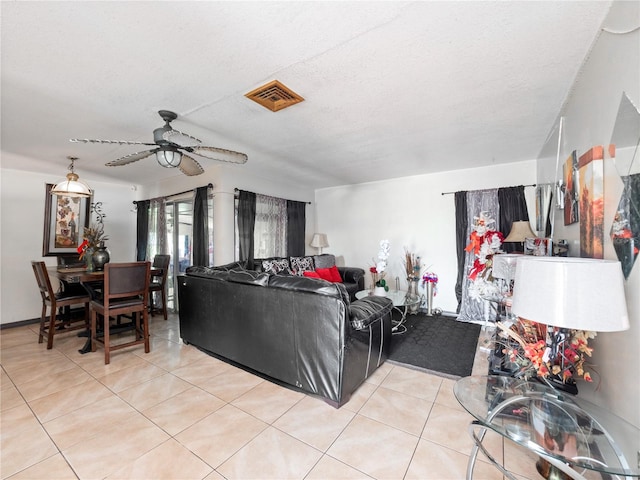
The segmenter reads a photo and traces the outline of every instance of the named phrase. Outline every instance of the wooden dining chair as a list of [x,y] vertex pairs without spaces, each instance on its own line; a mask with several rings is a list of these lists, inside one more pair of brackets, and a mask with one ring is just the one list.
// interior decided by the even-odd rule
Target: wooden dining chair
[[[91,332],[91,350],[95,353],[98,342],[103,345],[105,352],[105,364],[110,364],[110,352],[120,349],[144,343],[146,353],[150,352],[148,312],[147,308],[149,292],[150,262],[109,263],[105,264],[102,298],[92,300],[90,304]],[[132,321],[131,328],[133,329],[135,338],[115,345],[111,343],[110,332],[110,319],[131,315]],[[102,332],[98,331],[98,316],[102,317]]]
[[[167,281],[171,255],[159,254],[154,256],[153,265],[153,270],[157,269],[160,270],[160,274],[151,276],[149,288],[150,292],[150,311],[152,315],[161,310],[163,314],[164,320],[167,320]],[[157,309],[154,300],[154,292],[160,293],[160,297],[161,305]]]
[[[54,334],[61,333],[81,329],[86,329],[89,319],[89,309],[90,297],[86,291],[83,293],[79,291],[69,292],[55,292],[52,286],[45,262],[41,261],[31,261],[32,266],[41,296],[42,302],[41,316],[38,342],[42,344],[45,334],[47,337],[47,349],[52,349]],[[84,315],[81,317],[73,317],[70,307],[74,305],[84,305]],[[49,320],[47,323],[46,311],[48,306],[50,309]],[[58,316],[58,309],[65,309],[65,314]],[[81,322],[81,324],[73,325],[71,324]]]

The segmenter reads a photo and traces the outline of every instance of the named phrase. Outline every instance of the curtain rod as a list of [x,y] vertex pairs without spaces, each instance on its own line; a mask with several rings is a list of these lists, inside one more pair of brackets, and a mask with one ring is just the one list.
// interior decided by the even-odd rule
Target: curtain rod
[[[235,194],[234,192],[235,199],[236,198],[238,198],[238,194],[240,190],[241,189],[235,188],[234,189]],[[311,204],[313,203],[311,202],[303,202],[310,205]],[[273,197],[276,198],[278,197]]]
[[[552,183],[547,183],[549,184],[535,184],[523,185],[523,187],[535,187],[539,185],[552,185]],[[441,195],[448,195],[458,193],[456,192],[442,192]],[[500,188],[510,188],[508,187],[497,187]]]
[[[161,197],[157,197],[147,200],[153,200],[161,198],[168,198],[177,196],[182,195],[186,193],[192,192],[194,190],[200,187],[196,187],[196,188],[173,194],[168,195]],[[205,186],[208,188],[213,188],[213,185],[214,184],[210,183]],[[133,201],[133,205],[137,205],[138,201]],[[140,200],[143,201],[148,201],[146,200]]]

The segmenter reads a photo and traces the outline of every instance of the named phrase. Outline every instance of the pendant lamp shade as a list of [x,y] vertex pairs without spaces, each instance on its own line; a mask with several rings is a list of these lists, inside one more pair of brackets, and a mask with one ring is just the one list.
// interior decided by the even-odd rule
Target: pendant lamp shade
[[75,197],[91,197],[92,192],[88,185],[80,181],[78,176],[74,171],[74,163],[77,157],[66,157],[72,162],[69,166],[69,173],[67,174],[65,179],[57,183],[51,190],[52,195]]

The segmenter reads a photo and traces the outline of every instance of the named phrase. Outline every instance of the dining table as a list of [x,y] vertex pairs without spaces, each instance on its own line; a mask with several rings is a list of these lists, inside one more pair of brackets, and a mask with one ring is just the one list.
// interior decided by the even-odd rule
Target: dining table
[[[98,293],[104,280],[104,271],[90,271],[85,267],[72,267],[59,266],[46,268],[50,277],[56,278],[62,282],[68,284],[81,284],[89,294],[92,299],[97,298]],[[89,329],[77,335],[80,336],[86,336],[87,340],[82,348],[77,351],[82,354],[91,352],[91,337]],[[150,273],[150,277],[158,276],[162,274],[162,269],[156,268],[151,268]],[[129,328],[131,324],[124,324],[117,327],[120,331]]]

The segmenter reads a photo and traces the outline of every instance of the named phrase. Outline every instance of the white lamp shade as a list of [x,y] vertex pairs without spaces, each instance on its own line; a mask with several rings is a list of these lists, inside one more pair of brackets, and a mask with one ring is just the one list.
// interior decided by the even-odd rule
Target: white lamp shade
[[627,330],[629,323],[624,290],[624,282],[620,262],[616,261],[569,257],[550,257],[524,256],[517,261],[514,285],[512,311],[516,316],[539,323],[564,328],[600,332]]
[[310,244],[310,246],[314,247],[315,248],[322,248],[327,247],[329,246],[327,238],[327,235],[323,233],[315,233]]
[[52,188],[50,193],[53,195],[73,197],[90,197],[92,193],[89,187],[84,183],[78,180],[78,176],[74,173],[67,174],[67,178],[59,182]]
[[521,254],[498,254],[493,256],[492,275],[493,277],[502,279],[511,280],[515,279],[515,271],[517,260],[524,256]]

